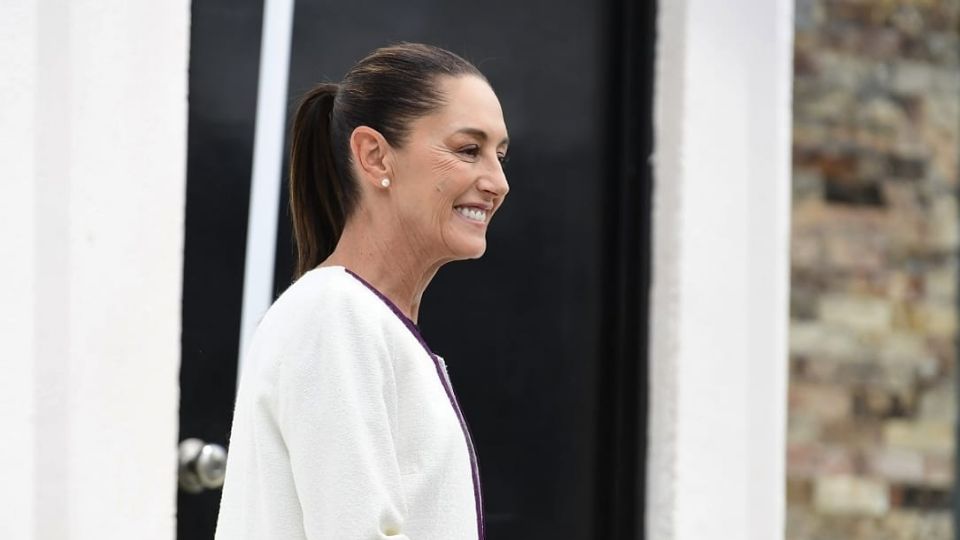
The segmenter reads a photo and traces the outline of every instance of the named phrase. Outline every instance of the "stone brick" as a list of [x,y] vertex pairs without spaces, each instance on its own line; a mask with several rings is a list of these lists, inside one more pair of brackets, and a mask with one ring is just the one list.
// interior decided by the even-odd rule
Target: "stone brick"
[[882,270],[885,264],[887,243],[873,234],[859,234],[853,231],[838,230],[831,234],[820,234],[820,245],[822,246],[823,266],[827,268],[845,270],[857,272],[877,272]]
[[892,77],[890,81],[890,91],[900,94],[916,94],[923,93],[934,87],[936,80],[936,74],[937,68],[926,63],[913,61],[899,61],[894,64],[892,72]]
[[940,267],[931,268],[924,276],[924,297],[928,300],[937,303],[951,303],[956,301],[957,293],[957,282],[960,277],[958,275],[956,261],[952,260]]
[[859,418],[855,419],[844,419],[837,421],[821,421],[819,437],[819,442],[831,445],[841,445],[855,449],[859,449],[875,447],[883,442],[883,433],[884,425],[879,419]]
[[885,482],[874,479],[844,475],[839,476],[826,476],[818,478],[814,481],[814,492],[813,496],[814,508],[820,512],[827,514],[853,514],[877,516],[884,514],[889,508],[889,502],[888,486]]
[[956,480],[955,475],[955,457],[951,454],[928,454],[924,456],[924,473],[922,483],[924,485],[939,487],[945,489],[952,489]]
[[890,211],[902,216],[904,213],[917,214],[922,210],[918,198],[916,187],[906,183],[898,181],[886,181],[883,185],[885,197],[889,204]]
[[850,475],[856,472],[857,460],[852,450],[844,446],[819,444],[820,443],[793,443],[788,445],[787,454],[787,463],[788,477],[797,479],[812,478],[824,475]]
[[953,540],[951,516],[949,512],[940,511],[930,512],[907,511],[899,510],[888,513],[878,522],[879,535],[873,538],[889,538],[893,540]]
[[821,440],[822,436],[821,432],[822,422],[815,417],[804,412],[799,412],[789,415],[787,423],[787,440],[793,443],[812,443]]
[[791,247],[791,265],[795,268],[817,268],[822,266],[822,262],[824,258],[823,251],[823,247],[820,235],[816,234],[798,232],[794,235]]
[[814,320],[816,316],[819,293],[816,289],[809,287],[805,287],[801,282],[796,282],[791,286],[790,295],[790,315],[792,320]]
[[879,377],[874,383],[882,388],[898,393],[905,398],[910,398],[913,402],[917,381],[917,366],[908,364],[894,363],[881,364],[877,362],[879,369],[878,373]]
[[856,359],[862,356],[863,348],[857,335],[848,329],[818,322],[794,321],[790,324],[789,348],[791,355],[801,355],[819,358],[838,359]]
[[888,448],[874,448],[867,452],[867,471],[869,475],[895,482],[916,483],[924,483],[926,476],[926,466],[924,453],[910,449]]
[[935,337],[953,337],[957,331],[957,318],[956,305],[937,302],[923,302],[909,307],[909,317],[911,329]]
[[940,380],[938,384],[926,390],[920,399],[919,411],[919,415],[923,420],[934,421],[938,421],[942,423],[951,423],[955,421],[957,415],[956,411],[957,407],[956,390],[955,386],[951,380]]
[[823,177],[818,171],[809,169],[801,169],[799,168],[794,170],[793,177],[793,197],[798,198],[810,197],[821,198],[823,194]]
[[899,484],[891,486],[890,493],[890,501],[895,501],[894,505],[900,508],[913,509],[924,511],[942,511],[949,510],[951,506],[951,499],[949,491],[941,488],[911,484]]
[[819,384],[792,384],[789,389],[789,407],[804,411],[823,420],[828,421],[849,417],[851,412],[852,404],[851,394],[842,386]]
[[916,398],[911,386],[903,385],[898,388],[887,388],[879,386],[865,386],[853,391],[854,405],[854,414],[859,417],[866,417],[879,419],[902,418],[912,416],[916,407]]
[[895,301],[906,302],[916,300],[921,294],[921,286],[920,279],[916,276],[908,272],[898,271],[892,271],[887,278],[887,287],[886,294],[888,298]]
[[860,102],[855,109],[857,116],[857,121],[874,129],[892,128],[896,128],[908,121],[904,110],[894,101],[888,97],[875,96],[871,99]]
[[883,432],[884,442],[887,446],[896,448],[945,453],[952,452],[955,433],[953,425],[948,422],[925,420],[916,421],[890,420],[885,423]]
[[837,326],[863,332],[883,332],[891,329],[893,317],[893,307],[891,301],[881,298],[862,297],[840,294],[823,295],[820,300],[819,313],[820,318],[823,322],[837,325]]
[[947,252],[952,252],[956,250],[960,236],[958,229],[958,217],[957,203],[955,197],[940,197],[933,201],[930,215],[931,219],[929,241],[929,245],[934,249]]
[[813,489],[811,481],[800,479],[792,478],[787,480],[787,493],[786,497],[788,505],[809,505],[812,500],[812,493]]
[[816,512],[806,504],[788,504],[786,514],[786,540],[794,540],[829,539],[817,535],[817,531],[821,528],[823,517]]
[[920,334],[915,332],[897,331],[892,331],[877,337],[877,356],[880,361],[887,363],[912,364],[916,365],[923,362],[931,356],[927,348],[925,338]]

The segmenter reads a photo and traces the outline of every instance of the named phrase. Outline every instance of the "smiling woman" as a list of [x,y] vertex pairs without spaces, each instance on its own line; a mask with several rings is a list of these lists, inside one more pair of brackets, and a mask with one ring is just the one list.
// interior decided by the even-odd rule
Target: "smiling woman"
[[297,281],[274,303],[255,331],[238,391],[216,538],[310,538],[483,539],[483,507],[476,452],[442,359],[429,349],[416,324],[422,294],[439,268],[447,262],[481,257],[486,250],[486,229],[510,189],[502,167],[509,143],[500,103],[485,77],[472,65],[453,53],[431,46],[405,43],[376,50],[352,68],[340,84],[319,84],[304,97],[294,120],[291,155],[290,201],[298,252]]

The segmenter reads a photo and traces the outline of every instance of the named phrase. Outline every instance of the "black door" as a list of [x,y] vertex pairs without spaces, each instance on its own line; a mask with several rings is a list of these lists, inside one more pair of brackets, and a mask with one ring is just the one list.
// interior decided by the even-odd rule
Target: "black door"
[[[430,346],[447,359],[451,377],[474,435],[479,455],[490,540],[641,538],[645,418],[646,289],[648,285],[651,100],[654,8],[627,1],[599,3],[590,0],[463,3],[429,0],[355,3],[300,0],[296,1],[289,84],[290,103],[317,81],[338,80],[349,67],[373,48],[395,41],[422,41],[448,48],[473,61],[488,77],[501,99],[511,140],[511,158],[505,170],[512,190],[488,234],[488,251],[480,261],[452,263],[440,271],[425,295],[419,323]],[[194,0],[191,47],[187,223],[184,276],[181,439],[191,437],[226,445],[234,396],[262,11],[263,3],[249,0]],[[213,490],[198,494],[180,493],[178,538],[211,538],[220,492]],[[286,212],[281,210],[276,261],[276,292],[290,283],[293,258]]]

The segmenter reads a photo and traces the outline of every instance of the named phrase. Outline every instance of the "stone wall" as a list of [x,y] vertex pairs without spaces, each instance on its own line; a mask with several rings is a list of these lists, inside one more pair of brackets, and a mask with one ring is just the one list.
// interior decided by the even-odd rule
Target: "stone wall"
[[958,0],[797,0],[796,9],[792,269],[788,451],[788,539],[953,539],[951,503],[954,482],[956,405],[957,253],[960,242],[957,201],[960,106],[960,65],[958,61]]

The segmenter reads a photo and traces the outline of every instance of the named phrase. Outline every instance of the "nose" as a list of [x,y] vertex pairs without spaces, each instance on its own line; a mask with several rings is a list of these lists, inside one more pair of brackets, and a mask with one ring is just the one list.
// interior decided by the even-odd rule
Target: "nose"
[[482,191],[489,193],[496,197],[502,198],[506,196],[509,191],[509,185],[504,172],[498,161],[497,166],[488,173],[483,175],[478,182],[478,188]]

